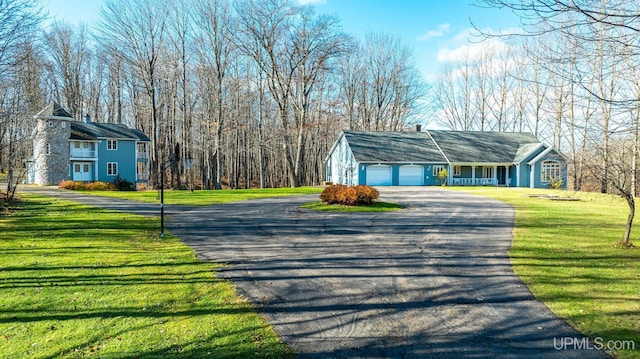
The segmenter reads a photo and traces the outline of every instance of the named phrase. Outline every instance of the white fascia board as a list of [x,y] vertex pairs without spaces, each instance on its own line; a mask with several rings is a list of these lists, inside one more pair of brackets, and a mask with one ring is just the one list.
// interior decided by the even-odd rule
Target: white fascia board
[[527,163],[527,164],[531,166],[532,165],[539,161],[541,159],[554,149],[552,146],[550,146],[542,152],[537,156]]
[[445,160],[447,164],[451,165],[451,162],[446,155],[437,142],[432,136],[429,130],[425,130],[429,137],[435,145],[438,150],[441,154]]
[[448,163],[446,162],[435,162],[413,161],[361,161],[360,164],[405,164],[426,165],[434,165],[432,164],[440,165],[440,164],[444,165],[448,165]]
[[452,162],[451,164],[454,166],[510,166],[514,165],[514,163],[506,162]]
[[545,144],[541,142],[537,146],[527,153],[526,154],[526,155],[522,157],[523,160],[527,158],[537,151],[541,148],[545,147]]
[[97,139],[102,140],[118,140],[135,141],[140,141],[136,138],[132,137],[96,137]]
[[35,119],[56,120],[73,121],[75,121],[75,119],[71,117],[55,116],[38,116],[36,115],[32,117]]
[[329,159],[333,153],[335,149],[340,143],[344,137],[344,131],[341,131],[339,136],[337,140],[336,140],[325,158],[324,163],[327,163]]

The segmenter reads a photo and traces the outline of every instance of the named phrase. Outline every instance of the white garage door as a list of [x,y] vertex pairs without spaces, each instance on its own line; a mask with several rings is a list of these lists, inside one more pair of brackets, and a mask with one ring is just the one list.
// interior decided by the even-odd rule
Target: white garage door
[[367,166],[366,173],[366,184],[372,186],[388,186],[392,185],[392,172],[390,166],[378,165]]
[[424,185],[423,176],[424,178],[423,166],[411,165],[407,165],[399,167],[399,185],[413,186],[418,185]]

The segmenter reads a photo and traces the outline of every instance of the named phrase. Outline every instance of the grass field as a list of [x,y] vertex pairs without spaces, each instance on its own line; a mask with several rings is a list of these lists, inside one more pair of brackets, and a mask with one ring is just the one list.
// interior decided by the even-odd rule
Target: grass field
[[[277,188],[255,189],[217,190],[180,191],[164,190],[164,200],[166,204],[183,205],[210,205],[245,200],[262,198],[322,193],[323,187],[299,187],[295,188]],[[113,197],[145,202],[158,203],[159,199],[159,191],[84,191],[83,193],[101,196]]]
[[384,202],[374,202],[373,204],[366,206],[350,206],[330,204],[325,204],[321,201],[316,201],[314,202],[310,202],[302,205],[303,209],[304,208],[321,211],[346,212],[383,212],[396,211],[404,208],[403,206],[396,204]]
[[[77,358],[95,355],[101,358],[168,358],[172,357],[207,358],[279,358],[293,355],[269,326],[246,301],[236,295],[231,284],[215,278],[216,264],[199,262],[190,249],[174,238],[156,239],[158,220],[97,209],[43,197],[28,196],[22,206],[11,215],[0,217],[0,358]],[[613,351],[620,358],[640,358],[640,250],[623,248],[617,245],[622,238],[627,211],[626,203],[616,196],[545,190],[465,187],[456,189],[505,201],[517,209],[515,237],[510,255],[515,271],[529,286],[534,295],[581,332],[593,338],[602,338],[601,343],[619,345],[622,341],[633,342],[636,349]],[[266,196],[249,192],[243,195],[226,191],[168,192],[169,204],[209,204]],[[526,196],[533,193],[567,195],[581,198],[579,202],[550,201]],[[115,195],[137,196],[155,202],[156,192],[108,192]],[[640,244],[640,225],[631,236]],[[285,193],[274,190],[276,195],[294,194],[290,188]],[[312,188],[306,193],[319,193],[322,188]]]
[[215,277],[216,264],[197,261],[192,250],[175,238],[168,237],[160,241],[157,236],[158,219],[102,210],[44,197],[27,196],[21,207],[8,216],[0,217],[0,358],[81,358],[93,356],[100,358],[290,358],[291,353],[264,319],[257,315],[249,303],[237,296],[232,285]]
[[[565,319],[579,331],[592,338],[602,338],[605,347],[610,340],[613,347],[622,345],[621,341],[633,341],[636,349],[614,351],[615,356],[622,358],[640,358],[640,250],[623,248],[617,244],[622,240],[628,208],[624,200],[614,196],[589,193],[527,189],[485,188],[455,188],[479,195],[492,197],[510,203],[517,211],[513,246],[510,253],[515,272],[525,281],[535,296],[542,301],[558,316]],[[536,193],[552,194],[581,198],[580,202],[568,202],[531,198],[526,195]],[[636,245],[640,245],[640,225],[636,225],[632,234]]]

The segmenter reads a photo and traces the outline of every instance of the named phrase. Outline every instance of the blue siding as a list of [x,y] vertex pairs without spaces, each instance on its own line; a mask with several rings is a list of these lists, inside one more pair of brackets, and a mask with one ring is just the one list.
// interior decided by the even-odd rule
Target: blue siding
[[567,171],[566,164],[563,159],[556,154],[552,151],[547,154],[541,159],[537,161],[534,165],[534,188],[549,188],[551,182],[543,182],[541,177],[542,167],[542,163],[545,161],[557,161],[561,163],[561,175],[563,182],[563,188],[567,188],[568,175]]
[[[545,150],[545,148],[540,148],[535,151],[527,157],[523,159],[520,163],[519,169],[520,179],[520,187],[530,187],[531,166],[527,164],[529,162]],[[539,172],[538,174],[539,177]],[[539,167],[538,170],[539,171]]]
[[107,150],[107,140],[103,138],[98,145],[98,181],[113,182],[116,176],[107,174],[107,163],[112,162],[116,162],[118,165],[118,174],[121,178],[134,183],[136,182],[136,148],[134,140],[117,140],[117,150]]
[[517,171],[516,170],[516,166],[510,166],[509,169],[509,175],[508,173],[511,182],[507,184],[507,185],[511,187],[515,187],[516,185],[516,180],[517,182],[516,175]]
[[[425,186],[435,185],[439,185],[436,181],[436,176],[433,176],[433,166],[442,166],[450,172],[449,166],[444,164],[425,164],[413,163],[413,165],[419,165],[423,166],[424,173],[423,184]],[[392,186],[398,186],[400,182],[399,179],[400,167],[408,163],[399,164],[395,163],[392,164],[386,163],[384,165],[391,166],[392,176]],[[377,165],[377,163],[372,163],[370,164],[359,164],[357,172],[358,172],[358,184],[363,185],[367,183],[366,174],[366,170],[368,166],[373,165]]]

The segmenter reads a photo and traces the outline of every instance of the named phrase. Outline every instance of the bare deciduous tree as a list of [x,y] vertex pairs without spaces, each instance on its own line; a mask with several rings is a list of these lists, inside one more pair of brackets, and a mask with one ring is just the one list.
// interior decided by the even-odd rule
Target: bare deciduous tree
[[[170,150],[164,141],[159,142],[162,129],[158,105],[159,73],[159,61],[161,50],[164,45],[170,6],[162,1],[140,0],[127,1],[121,0],[107,0],[101,12],[101,20],[98,27],[100,44],[112,54],[120,57],[130,65],[136,78],[142,82],[151,108],[149,113],[144,114],[150,124],[152,154],[151,163],[151,178],[157,178],[159,168]],[[160,145],[164,153],[159,152]]]

